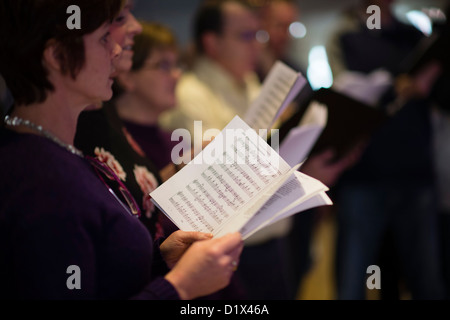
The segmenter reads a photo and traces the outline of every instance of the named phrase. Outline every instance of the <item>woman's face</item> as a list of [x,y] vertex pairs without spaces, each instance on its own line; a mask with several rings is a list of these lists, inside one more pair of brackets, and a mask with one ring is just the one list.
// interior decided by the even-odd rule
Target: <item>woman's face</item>
[[132,66],[132,60],[134,52],[133,49],[134,41],[134,37],[138,34],[142,32],[142,27],[136,19],[131,12],[132,6],[133,5],[131,0],[127,0],[124,8],[119,15],[114,21],[111,25],[111,34],[117,43],[122,47],[123,51],[119,59],[116,60],[115,66],[118,72],[125,72],[130,70]]
[[176,86],[181,74],[178,63],[179,57],[175,50],[169,49],[154,49],[150,54],[142,68],[129,74],[130,79],[134,85],[132,86],[134,89],[132,93],[136,95],[143,100],[153,109],[162,112],[173,108],[176,104],[176,99],[175,94]]
[[115,42],[110,33],[110,24],[105,24],[92,33],[84,36],[83,38],[85,46],[85,62],[84,66],[78,74],[75,80],[68,83],[71,87],[73,93],[81,95],[88,103],[109,100],[112,96],[113,75],[116,69],[113,64],[114,60],[117,60],[122,50],[120,46]]

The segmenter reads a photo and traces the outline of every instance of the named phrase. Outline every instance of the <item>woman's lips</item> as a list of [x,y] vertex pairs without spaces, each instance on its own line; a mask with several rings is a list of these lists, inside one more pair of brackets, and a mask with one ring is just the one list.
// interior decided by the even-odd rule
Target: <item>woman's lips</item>
[[134,42],[130,42],[128,43],[122,47],[122,50],[127,51],[133,51]]

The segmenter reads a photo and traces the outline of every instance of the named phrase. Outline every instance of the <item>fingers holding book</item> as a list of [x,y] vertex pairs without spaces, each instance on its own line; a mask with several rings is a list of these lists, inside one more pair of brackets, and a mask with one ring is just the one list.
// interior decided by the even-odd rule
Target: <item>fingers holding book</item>
[[194,242],[170,272],[166,275],[166,279],[176,288],[179,294],[182,299],[193,299],[213,293],[224,288],[229,284],[231,276],[237,267],[243,248],[242,236],[238,233],[232,233],[220,238],[216,238],[208,240]]

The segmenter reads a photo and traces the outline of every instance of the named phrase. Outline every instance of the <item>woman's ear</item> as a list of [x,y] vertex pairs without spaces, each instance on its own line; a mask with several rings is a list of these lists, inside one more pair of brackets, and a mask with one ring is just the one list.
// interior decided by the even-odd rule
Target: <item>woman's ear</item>
[[45,50],[44,48],[43,57],[43,64],[47,67],[48,71],[54,71],[61,72],[62,70],[62,60],[61,53],[57,46],[56,41],[52,40],[50,40],[47,44]]

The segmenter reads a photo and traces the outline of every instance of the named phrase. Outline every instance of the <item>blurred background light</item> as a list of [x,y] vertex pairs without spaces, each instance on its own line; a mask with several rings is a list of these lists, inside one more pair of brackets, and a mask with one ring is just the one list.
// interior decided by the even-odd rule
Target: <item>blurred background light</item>
[[291,36],[297,39],[300,39],[305,37],[307,33],[307,31],[306,27],[303,23],[299,22],[295,22],[291,24],[289,28],[289,33],[290,31]]
[[431,36],[433,29],[432,22],[429,16],[425,13],[421,11],[417,10],[413,10],[406,13],[406,16],[409,22],[426,36]]
[[270,40],[270,36],[268,32],[264,30],[259,30],[256,34],[256,40],[260,43],[264,44],[268,42]]
[[428,16],[432,21],[441,23],[446,22],[447,18],[444,12],[439,8],[432,7],[430,8],[426,8],[422,9],[423,12],[428,15]]
[[330,88],[333,83],[333,75],[330,67],[326,50],[324,46],[316,46],[311,49],[309,56],[309,64],[307,72],[307,76],[311,86],[314,90],[318,90],[322,88]]

